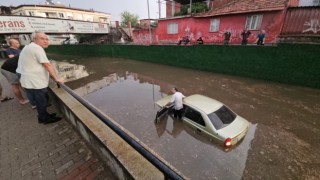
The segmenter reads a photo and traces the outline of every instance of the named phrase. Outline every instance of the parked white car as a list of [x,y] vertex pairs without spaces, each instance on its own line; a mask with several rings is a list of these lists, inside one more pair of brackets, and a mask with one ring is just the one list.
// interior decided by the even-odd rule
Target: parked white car
[[[247,133],[249,125],[249,122],[231,110],[221,102],[205,96],[197,94],[186,97],[183,101],[184,111],[182,117],[183,122],[190,126],[197,131],[203,134],[213,140],[217,140],[219,142],[223,142],[225,147],[229,148],[237,143],[244,138]],[[171,100],[172,94],[156,102],[157,105],[162,108],[158,111],[156,119],[161,120],[161,116],[165,114],[169,108],[164,106]]]
[[78,40],[76,39],[71,39],[63,41],[63,44],[68,44],[72,45],[79,44]]

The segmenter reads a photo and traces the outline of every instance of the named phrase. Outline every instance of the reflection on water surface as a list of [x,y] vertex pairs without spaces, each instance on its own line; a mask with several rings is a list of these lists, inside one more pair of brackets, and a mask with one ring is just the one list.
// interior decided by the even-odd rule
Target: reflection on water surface
[[101,79],[89,83],[74,90],[78,94],[82,96],[103,112],[112,118],[132,133],[154,151],[160,155],[173,165],[188,177],[200,179],[211,179],[212,176],[219,178],[219,176],[233,179],[237,179],[241,176],[244,169],[248,150],[250,146],[250,142],[253,138],[254,132],[256,126],[252,126],[251,131],[239,146],[235,147],[231,152],[225,153],[222,145],[210,141],[191,129],[179,120],[173,120],[170,115],[163,119],[159,124],[155,124],[154,120],[156,113],[159,109],[154,102],[162,98],[168,94],[162,92],[159,85],[148,82],[156,82],[150,78],[147,78],[136,73],[131,73],[127,71],[121,76],[116,73],[109,74]]
[[[85,66],[90,75],[77,80],[71,81],[66,84],[128,130],[183,173],[192,179],[273,179],[299,179],[319,177],[320,149],[320,125],[319,120],[320,110],[320,90],[300,87],[291,86],[250,79],[172,67],[123,59],[77,57],[72,63]],[[173,120],[169,115],[158,124],[153,124],[157,108],[153,103],[166,95],[172,87],[178,87],[185,95],[202,94],[222,102],[252,123],[247,135],[241,143],[228,152],[224,151],[219,144],[210,141],[191,129],[182,122]]]

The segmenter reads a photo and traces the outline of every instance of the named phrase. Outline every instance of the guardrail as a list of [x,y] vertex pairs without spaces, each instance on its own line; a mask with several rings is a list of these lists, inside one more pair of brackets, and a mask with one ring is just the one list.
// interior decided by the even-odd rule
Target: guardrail
[[175,179],[179,180],[184,178],[161,161],[154,155],[146,149],[140,144],[116,125],[107,118],[100,112],[93,107],[81,97],[78,95],[72,90],[64,84],[58,83],[58,87],[63,89],[71,95],[96,116],[109,127],[117,134],[123,139],[137,151],[151,163],[164,174],[166,180],[167,179]]

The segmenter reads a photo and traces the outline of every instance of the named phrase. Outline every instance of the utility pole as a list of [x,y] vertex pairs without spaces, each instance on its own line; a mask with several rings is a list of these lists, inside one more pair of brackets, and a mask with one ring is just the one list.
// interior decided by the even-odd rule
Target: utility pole
[[158,0],[159,12],[159,20],[161,17],[161,5],[160,0]]
[[150,35],[149,40],[150,40],[149,45],[153,44],[152,43],[151,29],[151,25],[150,16],[149,4],[149,0],[147,0],[148,12],[149,26],[149,37]]
[[190,0],[190,15],[192,15],[192,0]]

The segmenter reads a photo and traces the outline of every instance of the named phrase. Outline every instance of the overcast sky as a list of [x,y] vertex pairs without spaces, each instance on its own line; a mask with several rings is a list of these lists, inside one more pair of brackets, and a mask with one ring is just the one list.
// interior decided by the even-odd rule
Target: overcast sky
[[[121,12],[126,11],[139,16],[139,19],[148,19],[148,11],[147,0],[58,0],[67,7],[69,4],[74,8],[89,9],[93,8],[96,11],[98,11],[111,14],[111,21],[121,20],[120,15]],[[1,0],[0,5],[7,6],[11,5],[16,6],[23,4],[44,4],[46,0]],[[154,19],[158,19],[159,15],[159,11],[158,0],[149,0],[150,14],[150,18]],[[161,18],[165,17],[165,0],[160,0],[161,8]],[[53,0],[53,2],[57,2],[57,0]]]

